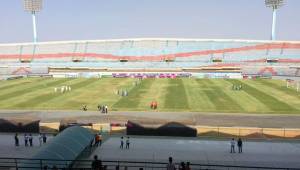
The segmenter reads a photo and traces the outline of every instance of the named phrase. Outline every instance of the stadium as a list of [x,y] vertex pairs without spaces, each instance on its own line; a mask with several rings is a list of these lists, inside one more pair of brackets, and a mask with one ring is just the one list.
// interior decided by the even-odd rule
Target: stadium
[[275,40],[276,10],[285,4],[283,0],[266,0],[265,5],[273,10],[272,40],[226,39],[157,38],[101,39],[97,40],[37,41],[35,14],[42,9],[42,0],[24,0],[24,9],[31,13],[33,21],[33,42],[21,43],[0,43],[0,139],[0,169],[178,169],[288,169],[295,170],[300,168],[298,160],[300,153],[299,147],[300,129],[300,40]]
[[[299,54],[300,42],[278,41],[277,42],[269,41],[233,40],[212,40],[190,39],[155,39],[135,39],[113,40],[101,40],[62,42],[29,43],[19,44],[1,44],[0,48],[1,68],[1,76],[14,75],[51,75],[54,77],[75,77],[128,76],[140,77],[138,75],[156,77],[163,73],[177,76],[186,76],[214,78],[239,78],[243,76],[299,76]],[[119,73],[128,73],[127,75],[121,74]]]
[[[9,82],[22,82],[21,77],[31,77],[23,87],[23,92],[17,93],[19,89],[3,82],[1,107],[13,109],[19,108],[36,109],[61,109],[78,110],[84,103],[93,110],[97,110],[97,104],[109,103],[110,109],[123,111],[130,110],[149,110],[149,105],[152,100],[158,101],[161,111],[175,111],[179,110],[225,112],[262,112],[295,113],[299,111],[298,92],[299,63],[300,43],[296,42],[231,40],[200,40],[178,39],[133,39],[131,40],[105,40],[62,42],[52,42],[17,44],[4,44],[0,45],[1,75],[2,79],[16,79]],[[89,95],[83,96],[81,100],[72,103],[67,97],[54,93],[54,88],[69,85],[74,88],[72,94],[79,90]],[[237,93],[231,88],[235,85],[242,85],[250,88],[244,89],[245,93]],[[116,91],[123,89],[129,92],[129,96],[124,98],[115,95]],[[43,78],[47,79],[42,87],[33,83]],[[197,93],[204,94],[197,99],[209,100],[207,102],[199,102],[192,100],[197,98]],[[114,87],[105,96],[101,95],[101,91]],[[14,98],[28,93],[32,95],[22,97],[20,102]],[[66,102],[63,108],[58,102],[57,97]],[[255,105],[254,110],[246,106],[249,101]],[[97,96],[93,95],[95,101],[89,101],[93,90]],[[78,78],[82,81],[74,80],[70,81],[70,78]],[[119,81],[116,85],[110,87],[114,81]],[[95,89],[96,84],[104,89]],[[138,86],[133,86],[133,82],[138,82]],[[281,79],[281,81],[271,80],[272,78]],[[285,100],[280,99],[282,95],[286,96]],[[251,81],[251,79],[262,79],[264,80]],[[290,83],[290,88],[283,87]],[[172,80],[155,80],[167,78]],[[270,95],[275,89],[276,93]],[[160,96],[154,92],[159,91]],[[48,87],[46,81],[50,81]],[[197,86],[202,88],[196,90]],[[13,105],[10,103],[14,99]]]

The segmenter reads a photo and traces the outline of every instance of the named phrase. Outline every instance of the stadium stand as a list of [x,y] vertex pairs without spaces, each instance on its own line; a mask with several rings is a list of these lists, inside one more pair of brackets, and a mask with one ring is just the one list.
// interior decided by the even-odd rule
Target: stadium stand
[[[275,70],[280,67],[281,71],[276,71],[276,75],[284,75],[295,76],[294,69],[290,70],[290,66],[299,66],[300,62],[299,56],[300,54],[300,42],[286,41],[263,41],[241,40],[224,40],[178,39],[119,39],[115,40],[100,40],[78,41],[52,42],[9,44],[0,44],[0,75],[14,75],[24,68],[22,74],[49,74],[46,69],[55,68],[94,68],[110,70],[119,69],[126,71],[132,69],[145,69],[149,70],[153,69],[168,70],[180,69],[182,73],[184,69],[191,69],[207,67],[218,67],[226,65],[235,66],[240,68],[243,74],[261,74],[261,70],[267,67],[271,67]],[[250,67],[257,68],[258,71],[252,71],[248,73]],[[195,72],[202,72],[198,70]],[[9,70],[14,69],[14,71]]]

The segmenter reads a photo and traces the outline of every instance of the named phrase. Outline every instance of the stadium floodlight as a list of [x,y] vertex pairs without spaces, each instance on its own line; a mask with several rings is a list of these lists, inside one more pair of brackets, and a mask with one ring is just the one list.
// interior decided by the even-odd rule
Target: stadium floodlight
[[24,4],[24,10],[30,12],[32,14],[33,30],[33,39],[34,43],[37,42],[37,38],[36,23],[36,12],[39,12],[42,8],[42,0],[23,0]]
[[273,12],[272,28],[271,36],[271,40],[275,40],[276,38],[276,15],[277,9],[284,5],[284,0],[265,0],[265,5],[268,7],[272,8]]

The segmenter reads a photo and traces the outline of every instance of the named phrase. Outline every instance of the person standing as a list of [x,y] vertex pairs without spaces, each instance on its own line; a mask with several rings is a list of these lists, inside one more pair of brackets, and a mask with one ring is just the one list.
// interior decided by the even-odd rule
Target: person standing
[[33,138],[32,134],[29,134],[29,142],[31,148],[33,145]]
[[108,107],[109,106],[105,105],[105,112],[107,115],[108,111]]
[[105,113],[105,107],[106,106],[102,105],[102,113]]
[[102,170],[102,161],[100,160],[98,160],[98,156],[96,155],[95,154],[94,159],[92,163],[92,170]]
[[233,137],[232,140],[230,142],[231,149],[230,153],[235,153],[235,141]]
[[154,103],[154,110],[156,110],[158,105],[156,101]]
[[190,166],[190,162],[186,162],[186,170],[191,170]]
[[19,141],[18,134],[16,133],[14,138],[15,142],[15,146],[19,146]]
[[239,153],[242,153],[242,147],[243,143],[241,139],[242,138],[239,138],[237,143],[238,147]]
[[46,144],[47,140],[46,134],[43,134],[43,143]]
[[126,149],[129,149],[130,143],[129,137],[127,137],[126,142]]
[[41,132],[38,137],[40,147],[41,145],[42,147],[43,138],[41,134]]
[[169,163],[167,165],[167,170],[175,170],[176,168],[175,167],[175,163],[174,165],[172,157],[169,157]]
[[99,109],[97,110],[101,112],[101,105],[99,103],[97,107]]
[[100,137],[97,133],[95,136],[95,146],[98,147],[99,145]]
[[100,132],[99,137],[99,144],[101,147],[102,143],[102,136]]
[[123,137],[122,135],[120,142],[120,149],[123,149],[124,142]]
[[25,147],[29,146],[28,145],[28,135],[26,134],[24,134]]
[[181,162],[180,165],[179,170],[186,170],[186,167],[184,162]]

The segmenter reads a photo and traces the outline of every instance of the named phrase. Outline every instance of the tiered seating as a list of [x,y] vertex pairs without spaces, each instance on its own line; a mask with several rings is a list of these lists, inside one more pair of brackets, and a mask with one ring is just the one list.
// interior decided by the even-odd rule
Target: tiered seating
[[269,67],[263,66],[246,66],[242,68],[242,70],[243,74],[252,75],[269,75],[286,76],[296,76],[296,70],[295,68],[291,68],[288,66],[273,66]]
[[295,64],[300,63],[300,43],[296,42],[247,41],[233,40],[180,40],[172,39],[168,40],[160,39],[137,39],[135,40],[118,40],[96,41],[81,41],[59,42],[54,42],[18,44],[0,45],[0,64],[7,66],[30,67],[38,66],[49,67],[95,67],[118,68],[182,68],[186,67],[189,68],[214,65],[218,62],[226,64],[245,65],[249,63],[256,64],[262,63],[264,66],[268,66],[267,59],[278,59],[278,63],[290,63]]

